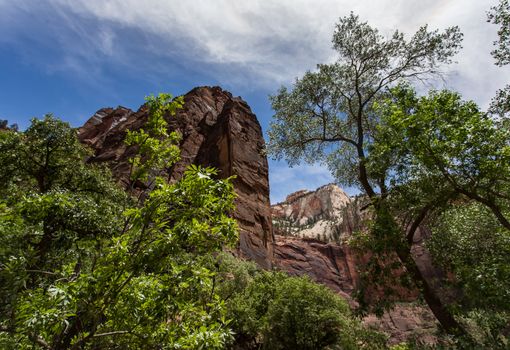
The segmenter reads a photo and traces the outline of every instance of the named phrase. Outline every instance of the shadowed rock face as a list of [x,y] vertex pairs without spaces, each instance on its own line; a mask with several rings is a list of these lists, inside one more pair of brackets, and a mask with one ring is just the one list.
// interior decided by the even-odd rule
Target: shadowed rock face
[[[180,144],[181,160],[167,171],[170,179],[179,179],[190,164],[216,167],[219,171],[219,177],[224,178],[235,175],[234,186],[237,195],[234,216],[238,221],[240,229],[240,239],[239,248],[240,254],[255,261],[263,267],[270,268],[273,251],[273,240],[269,198],[268,166],[266,157],[262,153],[264,141],[260,125],[247,104],[240,97],[235,97],[218,87],[200,87],[192,90],[184,96],[184,108],[178,111],[176,116],[167,118],[170,131],[177,131],[183,136]],[[95,153],[91,161],[108,161],[115,176],[123,183],[127,183],[129,171],[127,159],[133,153],[134,149],[126,147],[123,142],[127,130],[136,130],[143,127],[148,117],[147,108],[143,106],[136,112],[123,107],[99,109],[79,130],[79,139],[94,149]]]
[[350,294],[354,291],[358,276],[355,257],[347,246],[341,246],[333,244],[329,244],[312,238],[302,238],[294,237],[276,236],[276,242],[274,252],[276,266],[292,275],[300,275],[307,274],[314,280],[324,284],[348,300],[351,300]]
[[[275,266],[295,276],[308,275],[314,280],[327,286],[346,299],[353,308],[358,304],[353,299],[352,295],[359,281],[358,268],[364,263],[363,259],[355,255],[348,246],[322,242],[316,239],[275,235],[274,262]],[[365,324],[389,335],[389,344],[396,344],[415,336],[423,342],[432,344],[437,341],[434,334],[437,330],[435,319],[428,307],[413,302],[416,298],[416,293],[402,290],[400,295],[401,301],[396,304],[395,308],[384,313],[382,317],[378,318],[371,314],[362,319]]]

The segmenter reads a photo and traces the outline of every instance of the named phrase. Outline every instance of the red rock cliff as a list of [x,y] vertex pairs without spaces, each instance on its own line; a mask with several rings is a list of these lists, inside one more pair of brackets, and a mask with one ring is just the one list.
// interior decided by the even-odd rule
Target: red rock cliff
[[[367,262],[366,257],[356,255],[344,241],[352,235],[352,229],[347,221],[343,226],[343,211],[352,200],[336,185],[330,184],[313,191],[299,191],[289,195],[285,201],[272,206],[273,220],[275,227],[274,265],[292,275],[308,275],[314,280],[327,286],[348,300],[353,307],[356,303],[351,296],[360,282],[359,269]],[[427,307],[413,303],[417,296],[416,290],[411,290],[395,285],[400,300],[395,309],[385,313],[381,319],[371,315],[364,319],[365,323],[387,333],[390,337],[390,343],[394,344],[416,336],[429,344],[435,341],[434,333],[436,329],[435,319]],[[437,283],[439,273],[433,266],[427,252],[423,247],[424,237],[419,235],[413,245],[413,255],[419,267],[430,282]]]
[[[180,177],[187,166],[191,164],[199,164],[205,166],[212,166],[220,170],[220,177],[225,178],[235,174],[234,186],[237,194],[236,210],[233,214],[239,223],[240,231],[240,240],[239,247],[240,253],[266,268],[270,267],[273,253],[273,239],[269,198],[268,166],[266,157],[262,153],[264,141],[260,125],[247,104],[240,97],[235,97],[218,87],[200,87],[192,90],[184,96],[184,108],[174,117],[168,117],[169,129],[179,131],[182,136],[180,147],[181,151],[181,161],[168,170],[170,177],[176,179]],[[125,183],[128,175],[128,165],[126,161],[132,150],[126,147],[123,142],[127,130],[134,130],[142,128],[148,117],[147,109],[143,106],[136,112],[123,107],[99,109],[79,130],[79,139],[96,150],[92,161],[109,161],[115,176]]]

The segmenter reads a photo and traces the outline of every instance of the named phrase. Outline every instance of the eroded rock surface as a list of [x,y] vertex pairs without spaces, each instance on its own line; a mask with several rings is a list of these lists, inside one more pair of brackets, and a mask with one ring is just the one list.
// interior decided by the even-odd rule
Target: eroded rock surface
[[438,327],[434,316],[427,306],[416,303],[399,303],[391,310],[383,314],[381,318],[374,315],[368,315],[362,320],[366,325],[390,335],[389,344],[397,344],[413,338],[422,343],[429,344],[433,344],[437,342],[436,333]]
[[348,247],[325,243],[315,239],[284,236],[276,236],[274,253],[276,266],[292,275],[308,275],[314,280],[326,285],[336,292],[348,299],[353,291],[358,277],[355,258]]
[[[275,266],[293,275],[307,275],[317,282],[324,284],[347,299],[351,306],[356,307],[352,294],[360,282],[359,271],[368,260],[369,251],[364,257],[357,254],[344,242],[352,235],[352,225],[347,221],[343,224],[343,220],[353,220],[352,215],[344,215],[350,203],[355,205],[355,201],[336,185],[330,184],[313,191],[298,191],[288,196],[285,201],[272,206],[273,219],[275,234],[274,262]],[[399,302],[395,309],[385,313],[381,319],[371,315],[363,319],[365,323],[388,334],[390,338],[390,343],[394,344],[415,336],[429,344],[435,341],[434,333],[437,328],[434,316],[426,305],[416,304],[417,291],[395,286]],[[423,236],[420,232],[414,244],[413,255],[423,273],[432,283],[437,279],[438,273],[433,267],[427,252],[423,245]],[[352,205],[347,213],[352,213]],[[373,290],[374,296],[379,292]]]
[[274,205],[271,208],[273,219],[273,225],[276,234],[310,238],[316,238],[327,241],[332,240],[339,241],[343,238],[342,235],[341,225],[343,218],[343,210],[351,201],[350,197],[339,187],[334,184],[329,184],[312,191],[303,190],[288,195],[285,201]]
[[[217,87],[200,87],[192,90],[184,96],[184,108],[178,111],[176,116],[167,118],[170,131],[177,131],[183,136],[180,144],[181,160],[168,171],[170,179],[179,179],[188,165],[193,164],[216,167],[220,172],[219,177],[224,178],[235,175],[234,185],[237,195],[236,210],[233,214],[240,226],[240,237],[239,250],[242,255],[255,261],[265,268],[270,267],[272,254],[273,240],[269,198],[268,166],[266,157],[262,153],[264,141],[260,125],[246,102]],[[136,112],[123,107],[99,109],[79,130],[79,140],[95,149],[95,153],[91,161],[108,161],[116,177],[123,183],[127,183],[129,172],[127,158],[135,151],[125,146],[123,142],[127,130],[136,130],[142,128],[148,117],[147,107],[143,106]]]

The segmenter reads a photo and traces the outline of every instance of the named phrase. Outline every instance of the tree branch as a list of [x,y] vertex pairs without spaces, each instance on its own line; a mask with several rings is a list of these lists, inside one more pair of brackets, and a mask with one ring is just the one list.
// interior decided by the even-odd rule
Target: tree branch
[[101,337],[116,335],[118,335],[127,334],[131,332],[129,331],[111,331],[113,332],[108,332],[104,333],[94,334],[92,337],[96,338]]

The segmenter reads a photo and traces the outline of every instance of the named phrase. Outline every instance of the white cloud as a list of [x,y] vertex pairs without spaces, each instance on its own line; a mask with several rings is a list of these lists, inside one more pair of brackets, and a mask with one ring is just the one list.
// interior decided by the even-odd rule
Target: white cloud
[[[465,98],[473,99],[485,109],[496,90],[510,82],[510,67],[498,68],[490,55],[497,28],[486,22],[486,12],[497,0],[482,1],[478,0],[282,0],[186,0],[48,0],[43,4],[35,0],[0,1],[0,41],[14,43],[24,40],[45,46],[58,46],[63,52],[47,69],[54,71],[72,71],[92,80],[102,76],[101,63],[113,63],[132,71],[141,72],[140,76],[156,80],[161,75],[165,80],[172,69],[178,70],[186,69],[199,75],[207,75],[236,94],[252,89],[274,92],[279,84],[287,84],[307,70],[313,70],[317,63],[333,61],[335,55],[330,42],[335,23],[338,18],[352,11],[387,35],[398,29],[410,35],[422,25],[428,24],[430,29],[442,29],[457,24],[464,34],[463,50],[456,58],[458,64],[447,67],[446,86],[461,92]],[[280,164],[272,170],[273,195],[281,200],[284,188],[314,187],[332,180],[326,169],[305,166],[288,171]],[[31,51],[26,56],[31,59]]]
[[[63,69],[83,64],[96,65],[98,60],[118,60],[122,65],[132,63],[122,46],[127,43],[120,36],[136,29],[145,37],[138,48],[139,54],[156,55],[181,59],[202,72],[206,71],[228,87],[245,89],[251,85],[266,88],[288,83],[308,69],[314,69],[316,63],[331,61],[334,57],[330,41],[337,18],[353,11],[388,35],[397,28],[411,35],[419,26],[428,23],[430,28],[442,29],[452,25],[459,25],[465,36],[464,49],[457,58],[459,63],[448,68],[448,87],[461,91],[467,98],[472,98],[485,107],[497,88],[504,86],[510,79],[510,69],[494,67],[490,53],[492,42],[495,38],[496,27],[486,23],[486,12],[496,1],[462,0],[361,0],[355,2],[351,0],[252,0],[248,1],[226,0],[197,0],[179,1],[157,0],[48,0],[50,12],[41,11],[33,0],[19,0],[13,5],[0,0],[0,9],[8,12],[11,19],[19,12],[39,11],[35,16],[52,16],[57,19],[59,28],[52,29],[58,45],[67,46]],[[97,22],[98,28],[79,22],[80,18]]]
[[[387,35],[397,28],[411,35],[419,26],[428,23],[430,28],[442,29],[452,25],[459,25],[465,34],[464,49],[457,58],[459,63],[448,68],[448,87],[455,89],[486,107],[493,93],[510,80],[510,69],[494,67],[490,53],[492,42],[495,38],[496,27],[486,23],[486,12],[496,1],[462,0],[361,0],[355,2],[351,0],[252,0],[248,1],[226,0],[197,0],[179,1],[157,0],[48,0],[51,11],[41,16],[56,16],[61,27],[53,32],[59,45],[69,46],[62,68],[86,63],[94,65],[98,59],[117,60],[123,64],[130,64],[130,58],[123,49],[120,36],[135,29],[144,35],[145,40],[140,43],[139,52],[190,61],[190,65],[207,65],[196,69],[214,75],[219,82],[229,87],[245,89],[250,85],[266,88],[288,83],[308,69],[314,69],[316,63],[331,61],[334,56],[330,42],[335,22],[352,10]],[[11,19],[16,11],[29,12],[38,10],[33,0],[19,0],[13,5],[0,0],[0,10],[9,10]],[[97,21],[99,28],[83,25],[78,18]],[[95,60],[87,56],[98,56]]]

